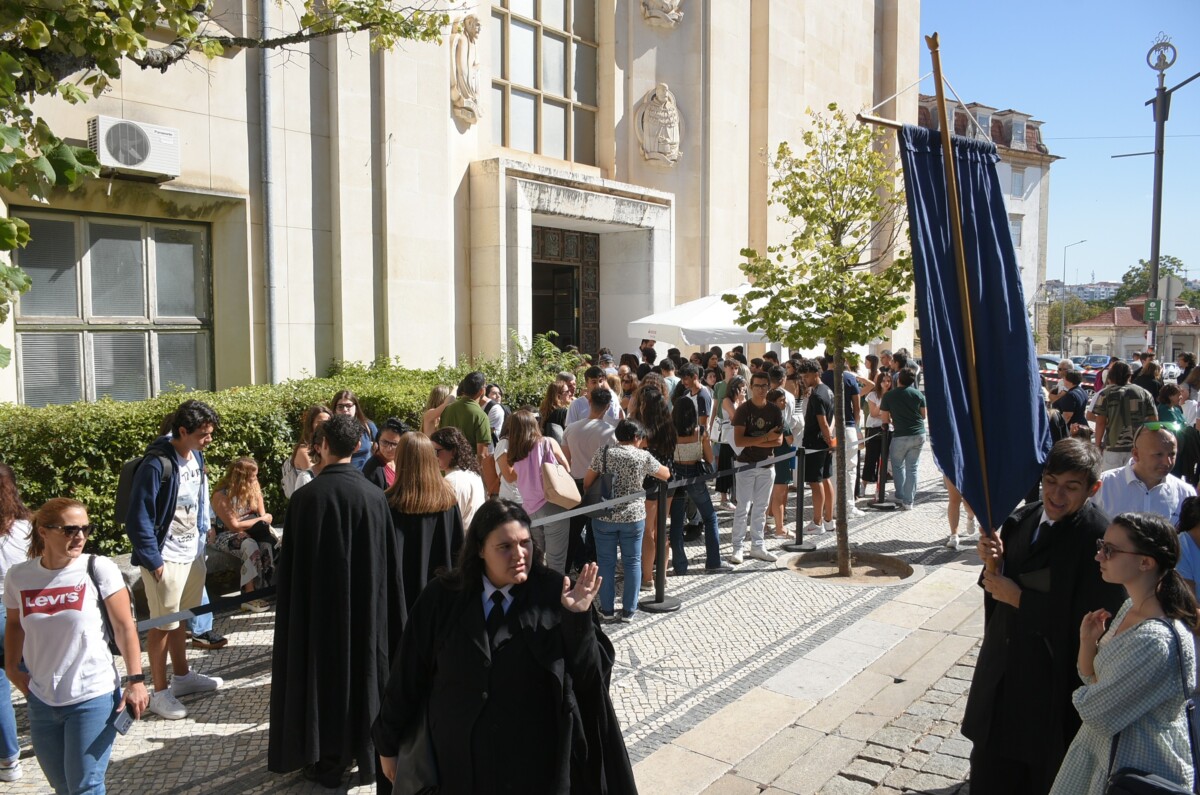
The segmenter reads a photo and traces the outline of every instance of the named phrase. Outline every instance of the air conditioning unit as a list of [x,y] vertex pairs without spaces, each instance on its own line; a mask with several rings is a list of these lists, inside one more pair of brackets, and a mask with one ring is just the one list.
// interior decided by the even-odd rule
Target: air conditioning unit
[[160,182],[180,175],[180,135],[177,129],[97,115],[88,121],[88,136],[89,148],[97,154],[101,168],[122,174],[155,178]]

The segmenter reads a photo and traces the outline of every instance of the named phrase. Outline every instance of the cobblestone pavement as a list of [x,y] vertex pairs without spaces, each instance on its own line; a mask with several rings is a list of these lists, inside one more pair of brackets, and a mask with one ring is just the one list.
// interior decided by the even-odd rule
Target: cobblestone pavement
[[[955,731],[972,653],[960,644],[975,639],[936,625],[950,613],[964,622],[980,599],[965,587],[977,574],[972,545],[957,553],[946,548],[945,492],[926,448],[916,510],[868,513],[851,521],[851,542],[861,551],[896,555],[913,564],[918,576],[894,585],[855,585],[800,577],[782,565],[749,560],[730,575],[669,577],[668,592],[684,602],[679,612],[655,615],[640,613],[635,621],[609,628],[618,656],[611,691],[643,793],[728,792],[818,792],[788,781],[816,781],[828,792],[890,791],[945,782],[937,792],[953,792],[965,775],[963,741]],[[109,793],[223,793],[330,792],[295,775],[268,774],[266,760],[273,612],[219,616],[216,628],[232,640],[224,650],[189,650],[189,660],[200,670],[226,679],[218,692],[183,698],[190,716],[174,723],[150,716],[117,740],[107,781]],[[762,698],[787,700],[788,719],[777,726],[755,714],[753,731],[736,730],[741,757],[704,757],[722,769],[701,765],[692,790],[685,781],[659,782],[655,776],[656,759],[683,749],[678,743],[711,725],[724,732],[722,715]],[[895,714],[876,714],[862,701],[832,725],[809,726],[827,705],[861,689],[864,675],[878,693],[894,680],[905,680],[887,696]],[[15,693],[25,777],[5,791],[17,793],[49,793],[30,748],[23,699]],[[928,667],[927,655],[955,653],[932,679],[908,669]],[[692,571],[703,571],[704,545],[698,540],[687,545]],[[761,760],[756,775],[743,778],[729,772],[745,758]],[[723,551],[728,554],[730,513],[721,513]],[[813,537],[819,549],[834,545],[833,533]],[[752,789],[722,788],[726,777],[746,782]],[[899,659],[894,675],[870,670]],[[347,779],[345,792],[370,792]],[[773,754],[792,757],[781,769]]]

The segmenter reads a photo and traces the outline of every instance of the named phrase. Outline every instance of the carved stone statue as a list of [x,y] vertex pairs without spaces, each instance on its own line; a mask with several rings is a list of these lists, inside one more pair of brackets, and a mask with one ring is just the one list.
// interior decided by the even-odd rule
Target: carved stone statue
[[644,156],[646,160],[672,166],[677,162],[680,156],[680,145],[682,130],[682,123],[675,98],[665,83],[658,83],[654,89],[648,92],[639,104],[635,118],[635,130]]
[[481,30],[481,23],[475,15],[466,15],[454,23],[451,35],[450,44],[452,56],[451,89],[452,111],[455,117],[468,124],[475,124],[483,115],[479,102],[479,84],[478,77],[479,67],[477,55],[477,40]]
[[642,0],[642,8],[644,18],[648,24],[662,27],[673,28],[678,24],[684,14],[680,9],[683,0]]

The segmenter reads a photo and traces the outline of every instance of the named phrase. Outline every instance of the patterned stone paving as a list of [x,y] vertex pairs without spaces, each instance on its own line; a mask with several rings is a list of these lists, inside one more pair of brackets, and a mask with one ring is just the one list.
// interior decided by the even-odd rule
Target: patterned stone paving
[[[851,586],[808,580],[774,564],[749,560],[731,574],[669,577],[668,592],[683,601],[682,611],[657,615],[641,613],[634,622],[607,627],[619,655],[611,691],[635,763],[736,700],[910,586],[906,583],[888,586]],[[216,651],[189,650],[189,660],[202,671],[224,677],[226,685],[215,693],[183,698],[191,714],[185,720],[170,722],[153,717],[142,721],[116,743],[107,779],[110,793],[223,793],[330,792],[295,775],[276,776],[265,768],[273,612],[256,615],[240,613],[217,618],[217,630],[231,637],[229,647]],[[940,479],[926,448],[917,508],[909,512],[872,512],[851,522],[851,541],[861,549],[902,556],[911,563],[932,567],[972,554],[970,549],[955,554],[940,545],[945,538],[945,498]],[[14,691],[23,751],[24,779],[5,790],[14,793],[49,793],[30,748],[23,699]],[[864,784],[881,761],[869,755],[856,756],[844,779],[847,785]],[[693,570],[703,569],[703,544],[695,540],[687,548]],[[723,552],[728,555],[730,513],[721,513]],[[905,774],[894,771],[871,785],[892,786]],[[347,780],[345,791],[366,793],[374,789]],[[834,545],[833,533],[814,537],[819,548]],[[895,770],[913,770],[902,763]]]

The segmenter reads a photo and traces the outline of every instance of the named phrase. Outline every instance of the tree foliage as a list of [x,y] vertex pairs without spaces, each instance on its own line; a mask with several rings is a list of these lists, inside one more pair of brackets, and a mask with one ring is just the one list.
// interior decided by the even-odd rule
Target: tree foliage
[[[855,122],[831,103],[828,115],[809,111],[811,123],[803,135],[800,153],[782,141],[770,163],[773,176],[769,204],[783,210],[779,219],[788,226],[787,240],[770,245],[765,253],[744,248],[742,270],[754,286],[741,296],[724,296],[738,311],[738,322],[792,348],[810,348],[824,342],[834,353],[838,472],[845,472],[844,404],[842,386],[844,351],[849,345],[869,343],[901,323],[913,281],[910,255],[899,247],[904,230],[905,206],[901,175],[889,141],[869,127]],[[850,574],[849,549],[845,517],[846,477],[837,478],[839,569],[844,576]]]
[[1103,312],[1104,308],[1092,302],[1085,301],[1080,297],[1072,295],[1067,297],[1065,303],[1061,301],[1055,301],[1049,304],[1047,311],[1047,342],[1046,351],[1055,352],[1065,349],[1061,342],[1063,312],[1065,307],[1067,326],[1089,319]]
[[[1149,292],[1151,267],[1148,260],[1142,259],[1122,276],[1122,285],[1117,291],[1111,303],[1115,306],[1122,306],[1128,301]],[[1160,279],[1168,275],[1184,278],[1185,272],[1184,263],[1176,257],[1169,255],[1160,255],[1159,262],[1159,273]]]
[[[418,5],[404,5],[385,0],[297,0],[286,18],[296,20],[295,28],[266,39],[229,35],[212,16],[212,0],[0,0],[0,186],[42,201],[54,186],[70,188],[99,173],[98,162],[91,150],[68,144],[35,111],[34,100],[56,99],[76,105],[103,94],[130,67],[164,71],[196,54],[212,59],[230,48],[279,48],[330,35],[369,31],[373,48],[390,48],[403,40],[438,41],[449,19],[436,3],[414,0]],[[30,287],[28,277],[10,264],[0,261],[0,323],[6,319],[13,301]],[[0,218],[0,252],[9,252],[28,243],[29,227],[20,219]],[[10,353],[0,345],[0,366],[7,364]]]

